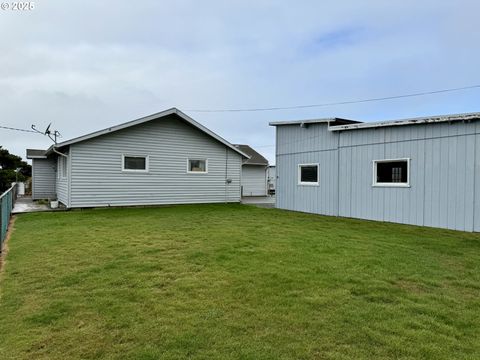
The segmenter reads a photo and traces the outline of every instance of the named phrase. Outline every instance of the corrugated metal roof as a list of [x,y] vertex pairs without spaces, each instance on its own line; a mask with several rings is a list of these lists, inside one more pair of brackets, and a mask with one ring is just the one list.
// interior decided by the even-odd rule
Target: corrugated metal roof
[[53,152],[53,148],[59,148],[70,145],[87,140],[113,132],[134,126],[147,122],[155,120],[174,114],[178,116],[184,121],[200,130],[226,146],[237,152],[248,159],[249,156],[218,135],[213,132],[176,108],[171,108],[164,111],[124,123],[91,133],[69,140],[60,143],[56,145],[52,145],[46,152],[47,155]]
[[46,158],[46,150],[34,149],[27,149],[26,152],[26,156],[28,159],[41,158]]
[[351,120],[340,118],[333,117],[331,118],[312,119],[300,120],[292,120],[282,121],[270,122],[269,125],[272,126],[295,125],[308,124],[322,123],[335,124],[348,124],[357,123],[360,121]]
[[253,165],[260,165],[267,166],[268,164],[268,160],[248,145],[242,144],[234,144],[234,146],[250,156],[251,157],[242,164]]
[[465,121],[469,121],[473,120],[480,119],[480,112],[476,112],[474,113],[467,113],[446,115],[442,115],[423,117],[395,120],[376,122],[370,122],[351,124],[345,124],[334,126],[330,126],[329,129],[331,131],[336,131],[353,130],[360,129],[381,127],[402,126],[409,125],[426,124],[446,122]]

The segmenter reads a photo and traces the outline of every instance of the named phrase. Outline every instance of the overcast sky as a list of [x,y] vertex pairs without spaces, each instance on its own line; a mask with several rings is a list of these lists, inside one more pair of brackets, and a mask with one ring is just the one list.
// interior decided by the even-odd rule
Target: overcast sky
[[[480,111],[480,89],[382,102],[281,111],[237,113],[196,113],[189,109],[252,108],[301,105],[385,96],[480,84],[480,32],[478,28],[479,1],[404,0],[400,1],[279,1],[244,0],[238,1],[163,1],[35,0],[35,10],[25,11],[0,10],[0,125],[29,129],[33,123],[43,130],[50,122],[62,133],[64,140],[176,106],[232,143],[250,144],[274,162],[274,129],[268,126],[269,121],[337,116],[366,121],[382,120],[429,115]],[[26,148],[46,148],[52,143],[44,136],[0,129],[0,144],[23,158]]]

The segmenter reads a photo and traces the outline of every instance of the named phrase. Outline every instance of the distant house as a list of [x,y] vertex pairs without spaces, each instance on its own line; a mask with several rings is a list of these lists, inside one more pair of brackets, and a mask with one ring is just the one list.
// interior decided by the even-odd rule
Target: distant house
[[276,128],[276,168],[277,172],[276,195],[277,208],[329,215],[420,225],[470,231],[480,231],[480,120],[480,113],[426,117],[373,123],[366,123],[336,118],[279,122],[269,123]]
[[248,145],[236,144],[235,147],[251,157],[248,159],[244,159],[242,167],[242,176],[241,180],[242,190],[242,196],[267,196],[267,172],[269,164],[268,160]]
[[89,134],[52,146],[46,150],[27,149],[27,158],[32,159],[32,190],[34,199],[56,198],[68,208],[195,203],[239,202],[241,197],[241,167],[244,159],[248,159],[248,155],[177,109],[173,108],[168,110]]

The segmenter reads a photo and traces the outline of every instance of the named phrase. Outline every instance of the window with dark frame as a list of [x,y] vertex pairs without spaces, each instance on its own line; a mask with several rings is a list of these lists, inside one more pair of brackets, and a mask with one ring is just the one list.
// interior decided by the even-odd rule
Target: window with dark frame
[[147,161],[145,156],[124,156],[124,170],[128,170],[145,171],[147,170]]
[[376,170],[376,184],[408,184],[408,159],[403,160],[381,161],[375,162]]
[[302,184],[318,184],[318,165],[316,164],[306,164],[304,165],[299,165],[299,183]]
[[188,172],[206,173],[207,171],[206,160],[202,159],[189,159],[188,162]]

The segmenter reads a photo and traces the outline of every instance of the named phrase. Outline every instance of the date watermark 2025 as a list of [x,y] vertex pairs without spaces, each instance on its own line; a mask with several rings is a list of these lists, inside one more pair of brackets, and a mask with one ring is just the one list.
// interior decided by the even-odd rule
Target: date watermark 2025
[[1,2],[0,5],[0,9],[4,11],[30,11],[35,9],[35,2]]

